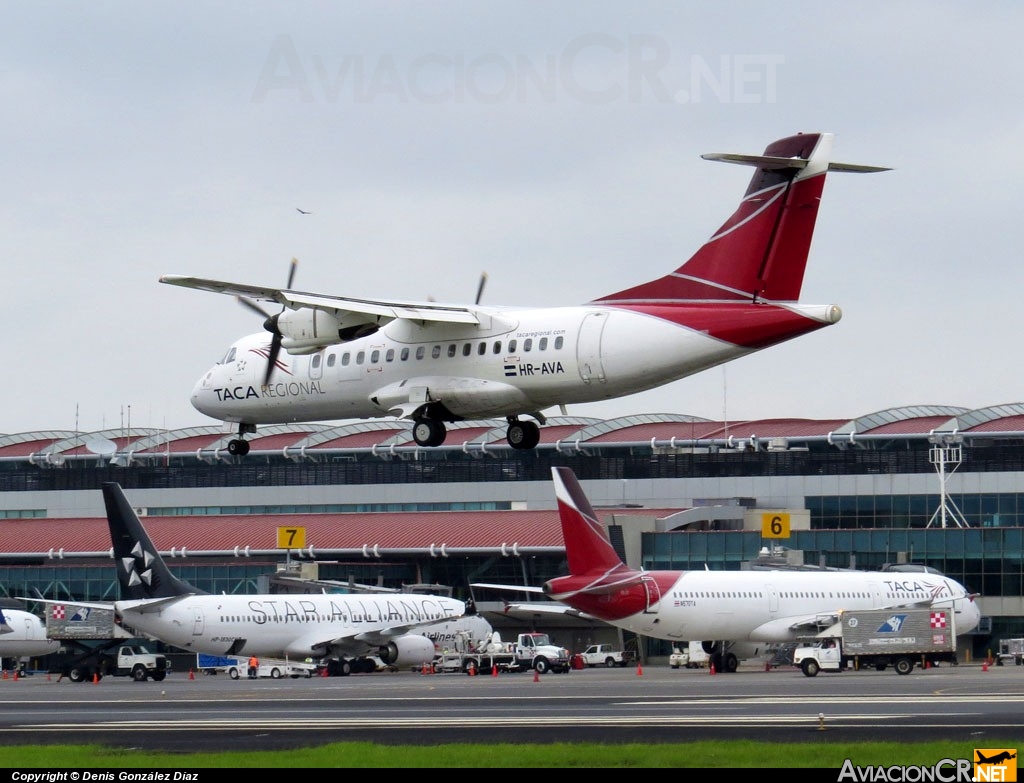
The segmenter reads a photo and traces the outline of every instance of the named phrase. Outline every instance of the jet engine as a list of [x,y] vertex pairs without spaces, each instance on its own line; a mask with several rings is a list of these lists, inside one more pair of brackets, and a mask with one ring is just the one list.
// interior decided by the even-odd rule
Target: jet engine
[[396,638],[387,644],[379,648],[378,655],[384,664],[398,666],[416,666],[431,662],[435,654],[434,643],[423,635],[415,634],[407,634]]

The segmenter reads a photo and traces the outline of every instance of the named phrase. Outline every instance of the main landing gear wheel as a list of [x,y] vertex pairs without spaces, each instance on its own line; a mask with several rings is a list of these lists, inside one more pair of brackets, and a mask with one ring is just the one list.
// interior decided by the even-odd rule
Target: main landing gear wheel
[[248,454],[250,449],[250,445],[248,441],[239,438],[231,440],[228,444],[228,453],[233,456],[244,456]]
[[435,419],[423,419],[417,419],[413,427],[413,437],[415,442],[422,447],[434,447],[442,445],[446,436],[446,429],[442,421]]
[[532,449],[538,445],[540,438],[540,430],[539,425],[532,421],[521,421],[515,420],[510,422],[507,429],[506,438],[509,445],[514,449]]

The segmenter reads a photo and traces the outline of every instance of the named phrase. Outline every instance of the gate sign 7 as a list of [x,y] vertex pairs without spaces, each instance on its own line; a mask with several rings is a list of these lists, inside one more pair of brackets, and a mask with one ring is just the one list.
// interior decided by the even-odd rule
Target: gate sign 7
[[305,527],[279,527],[277,530],[277,547],[281,549],[301,549],[305,548]]

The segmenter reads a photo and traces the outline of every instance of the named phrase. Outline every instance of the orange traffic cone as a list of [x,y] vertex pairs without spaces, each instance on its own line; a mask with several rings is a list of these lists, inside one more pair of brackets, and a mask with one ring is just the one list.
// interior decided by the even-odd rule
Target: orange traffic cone
[[714,663],[711,663],[709,667],[709,674],[711,675],[715,675],[716,673],[716,669]]
[[498,668],[496,664],[495,664],[492,669],[492,675],[493,677],[497,677],[499,672],[498,673]]
[[13,680],[17,681],[19,678],[19,673],[18,669],[15,669],[13,673]]
[[428,673],[426,664],[425,661],[422,665],[421,670],[421,675],[424,675]]
[[7,680],[9,678],[7,670],[3,670],[2,678],[3,680]]
[[636,676],[642,676],[643,674],[642,664],[638,662],[637,670],[636,674],[638,675]]
[[193,680],[195,679],[194,670],[190,668],[189,675],[189,680]]
[[988,667],[989,665],[987,660],[985,660],[982,665],[982,669],[983,673],[988,671]]
[[534,676],[533,681],[536,682],[540,682],[540,677],[539,673],[535,668],[534,670]]
[[99,676],[98,672],[94,672],[92,681],[94,684],[98,684],[99,680]]

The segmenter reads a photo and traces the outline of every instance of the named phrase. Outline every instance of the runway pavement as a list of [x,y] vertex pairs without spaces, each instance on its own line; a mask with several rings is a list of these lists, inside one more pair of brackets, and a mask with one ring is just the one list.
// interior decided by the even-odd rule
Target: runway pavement
[[796,670],[763,671],[743,667],[734,675],[656,666],[583,670],[538,676],[530,673],[492,675],[430,674],[409,671],[310,679],[252,680],[174,672],[162,683],[108,677],[96,683],[73,683],[43,674],[0,681],[0,744],[11,745],[87,742],[119,747],[183,751],[293,748],[339,741],[368,741],[393,744],[572,742],[679,742],[716,738],[824,742],[876,740],[958,740],[1024,736],[1024,667],[984,667],[976,664],[918,670],[904,677],[890,671],[845,672],[808,678]]

